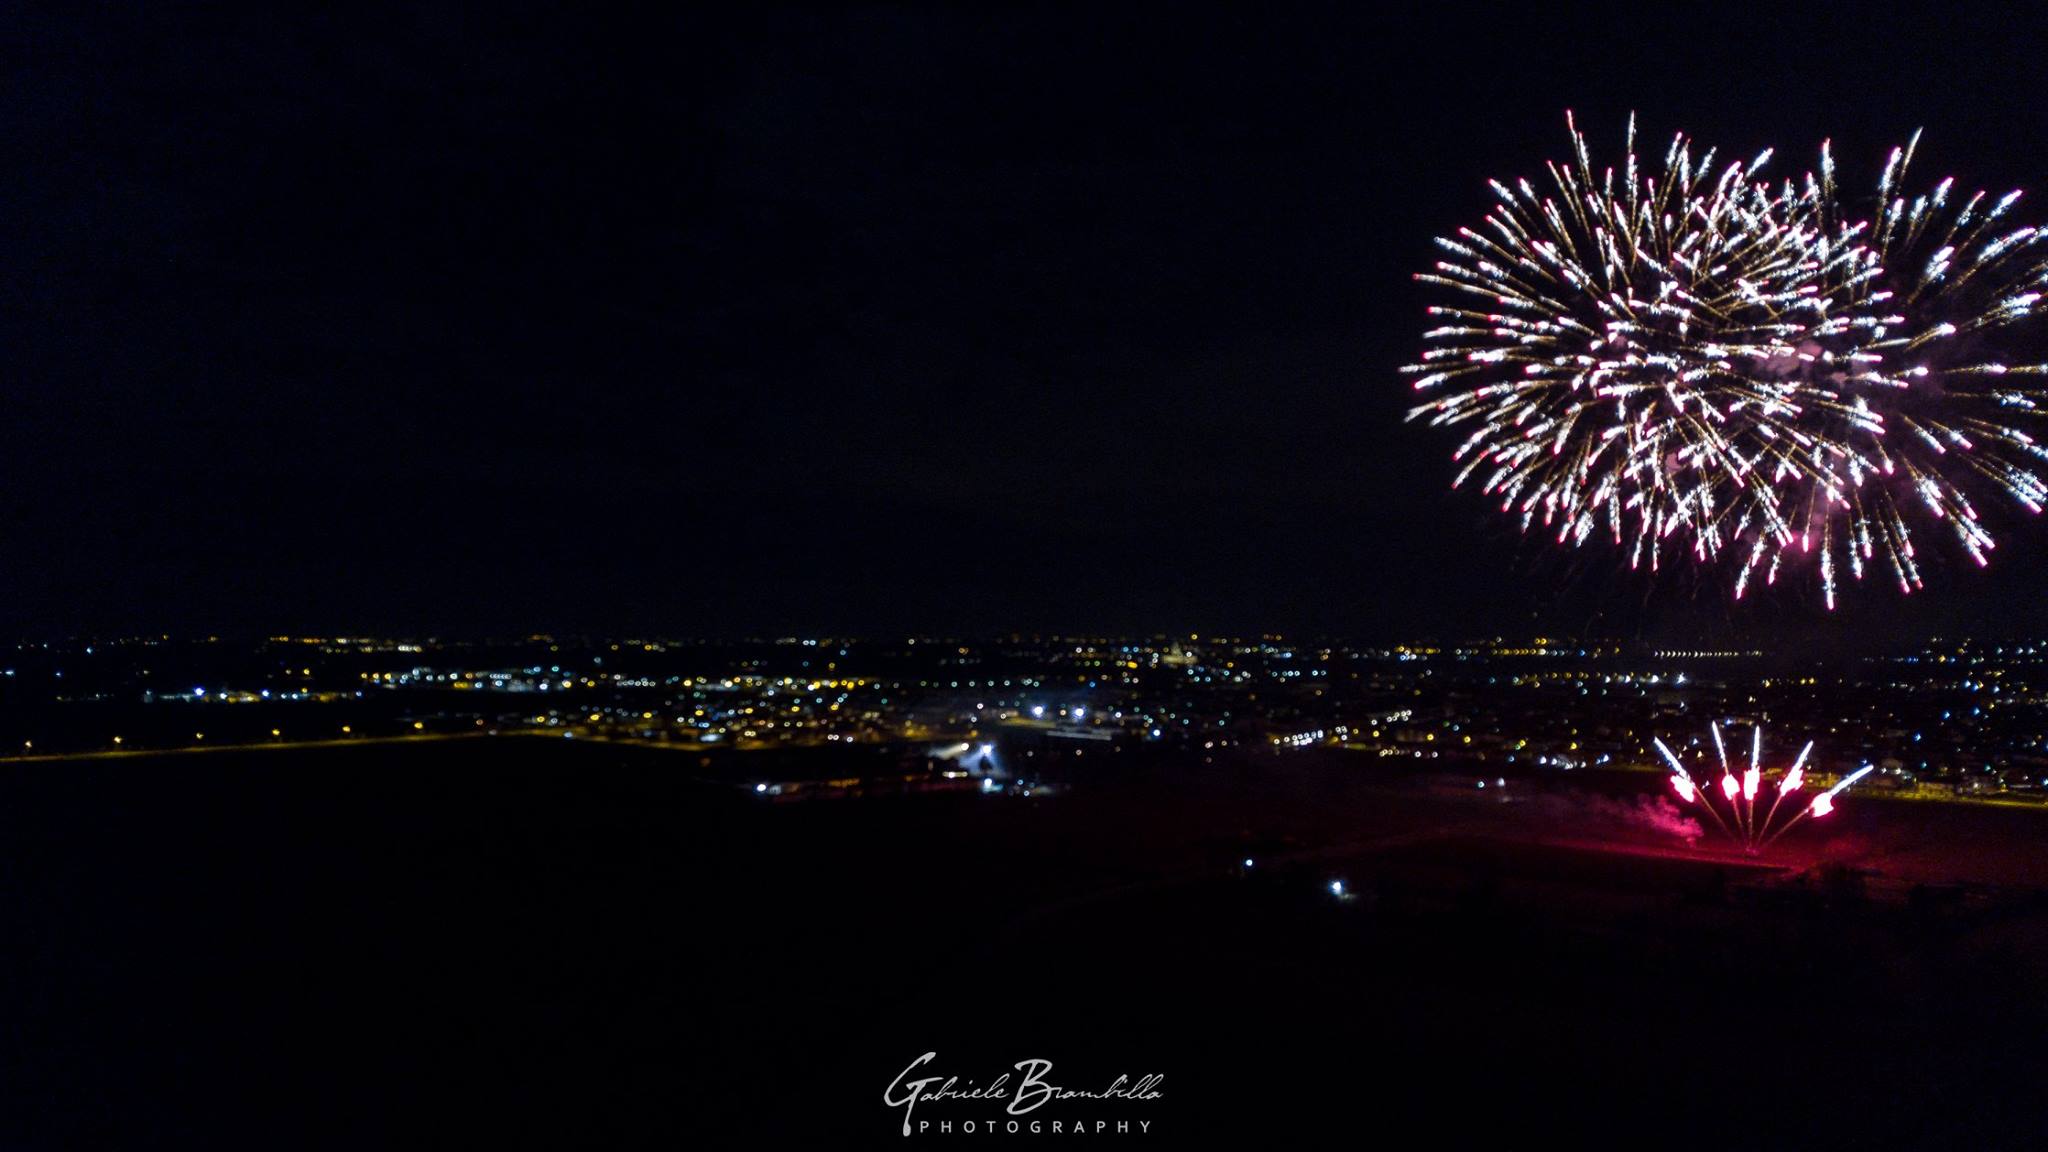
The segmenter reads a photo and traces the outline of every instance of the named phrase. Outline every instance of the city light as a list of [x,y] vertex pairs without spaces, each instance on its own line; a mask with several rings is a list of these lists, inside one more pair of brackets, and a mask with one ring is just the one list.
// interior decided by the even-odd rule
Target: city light
[[[826,666],[778,666],[747,645],[732,645],[721,664],[662,667],[656,651],[629,669],[553,643],[480,661],[472,646],[367,639],[290,641],[349,664],[327,673],[294,659],[239,678],[216,678],[218,649],[184,667],[163,649],[101,643],[89,665],[53,652],[32,670],[24,648],[11,657],[11,690],[28,675],[59,699],[106,700],[135,683],[182,686],[111,707],[74,736],[23,729],[10,734],[17,754],[65,755],[174,746],[532,735],[735,754],[799,748],[917,746],[933,761],[930,782],[895,776],[909,786],[979,788],[982,775],[999,775],[998,792],[1045,795],[1044,785],[1085,783],[1122,758],[1196,753],[1202,765],[1282,754],[1438,769],[1496,801],[1513,792],[1504,770],[1624,772],[1654,761],[1668,778],[1669,796],[1711,827],[1707,800],[1738,841],[1760,847],[1797,812],[1812,819],[1840,807],[1841,792],[1812,809],[1810,741],[1789,766],[1767,760],[1758,721],[1742,741],[1717,722],[1682,748],[1652,734],[1658,716],[1690,710],[1710,716],[1772,715],[1834,734],[1838,756],[1853,755],[1888,792],[1911,798],[2048,804],[2048,775],[2036,768],[2048,738],[2026,723],[2031,676],[2048,675],[2048,644],[1928,643],[1857,661],[1761,664],[1759,651],[1736,648],[1641,649],[1615,640],[1501,639],[1454,645],[1348,645],[1208,637],[1198,657],[1172,640],[1050,638],[918,647],[919,659],[882,670],[834,648]],[[787,781],[789,796],[853,795],[873,790],[830,781],[891,771],[879,762],[856,773],[827,769],[818,781]],[[163,736],[170,708],[205,708],[206,723],[183,724],[181,740]],[[1685,677],[1661,661],[1717,660],[1715,677]],[[1102,694],[1084,704],[1060,699],[1066,684]],[[751,793],[757,772],[737,772],[731,786]],[[280,724],[284,709],[322,719]],[[236,667],[266,666],[255,650]]]

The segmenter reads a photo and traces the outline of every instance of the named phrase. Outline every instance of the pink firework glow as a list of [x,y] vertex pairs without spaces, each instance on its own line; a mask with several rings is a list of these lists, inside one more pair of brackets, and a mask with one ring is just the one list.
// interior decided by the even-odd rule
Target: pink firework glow
[[1836,798],[1874,769],[1867,764],[1837,782],[1780,826],[1774,820],[1786,796],[1800,790],[1804,782],[1804,767],[1814,744],[1809,740],[1777,782],[1776,796],[1760,820],[1757,816],[1755,802],[1766,771],[1762,754],[1761,726],[1753,727],[1749,764],[1739,779],[1727,764],[1725,747],[1717,721],[1710,728],[1722,772],[1720,787],[1726,811],[1714,805],[1684,763],[1660,737],[1652,742],[1671,770],[1671,784],[1684,803],[1698,804],[1722,831],[1751,855],[1761,852],[1803,819],[1824,817],[1834,810]]

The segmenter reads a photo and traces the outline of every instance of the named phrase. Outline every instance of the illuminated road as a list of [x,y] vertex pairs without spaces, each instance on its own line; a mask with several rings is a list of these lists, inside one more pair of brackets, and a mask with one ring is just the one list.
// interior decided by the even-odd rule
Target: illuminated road
[[393,736],[347,736],[321,740],[243,743],[200,744],[171,748],[127,748],[80,752],[17,755],[0,757],[0,764],[119,759],[239,751],[278,751],[304,749],[428,743],[484,738],[493,734],[474,731],[443,733],[416,733]]

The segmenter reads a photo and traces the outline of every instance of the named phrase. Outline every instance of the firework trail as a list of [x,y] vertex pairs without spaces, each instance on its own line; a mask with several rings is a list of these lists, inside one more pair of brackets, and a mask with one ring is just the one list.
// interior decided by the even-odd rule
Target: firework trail
[[1755,821],[1752,806],[1763,776],[1760,724],[1752,728],[1751,759],[1739,782],[1729,768],[1717,721],[1710,726],[1722,772],[1720,791],[1730,810],[1730,820],[1724,820],[1707,789],[1702,788],[1674,752],[1659,738],[1653,737],[1654,746],[1672,770],[1671,782],[1683,803],[1700,805],[1725,834],[1740,844],[1746,853],[1753,855],[1763,851],[1803,819],[1824,817],[1833,810],[1835,798],[1875,769],[1866,764],[1817,797],[1773,833],[1772,824],[1786,797],[1799,791],[1804,783],[1803,767],[1814,745],[1809,740],[1777,783],[1777,794],[1762,821]]
[[1801,750],[1790,769],[1779,781],[1777,791],[1764,822],[1764,828],[1769,827],[1786,795],[1796,792],[1801,788],[1803,781],[1803,766],[1813,747],[1813,741],[1809,740]]
[[1684,802],[1691,803],[1697,798],[1708,815],[1713,819],[1724,835],[1735,836],[1713,805],[1707,799],[1705,793],[1666,744],[1659,738],[1653,737],[1653,743],[1673,769],[1672,784]]
[[1549,185],[1491,182],[1497,201],[1482,225],[1438,240],[1448,255],[1418,279],[1447,290],[1454,302],[1430,308],[1429,350],[1405,370],[1421,399],[1408,418],[1472,429],[1454,451],[1455,487],[1473,479],[1528,531],[1538,522],[1562,544],[1580,546],[1597,533],[1611,538],[1632,567],[1658,567],[1681,554],[1721,569],[1738,599],[1758,575],[1771,584],[1787,564],[1812,565],[1831,609],[1841,574],[1887,569],[1903,592],[1922,587],[1915,528],[1937,526],[1981,565],[1995,545],[1969,493],[1995,491],[2034,513],[2048,500],[2044,449],[2025,428],[2048,402],[2048,363],[2007,363],[2008,328],[2039,314],[2048,278],[2048,230],[2006,223],[2018,195],[1959,194],[1951,178],[1918,195],[1904,190],[1912,144],[1892,152],[1869,220],[1846,210],[1826,144],[1817,172],[1773,184],[1762,176],[1771,152],[1722,164],[1678,135],[1654,171],[1638,162],[1632,118],[1621,171],[1597,167],[1569,115],[1573,159],[1548,165]]
[[1753,851],[1760,851],[1766,849],[1801,820],[1809,816],[1816,818],[1827,816],[1833,809],[1835,797],[1873,770],[1873,766],[1867,764],[1841,780],[1826,792],[1817,796],[1809,807],[1796,815],[1773,835]]

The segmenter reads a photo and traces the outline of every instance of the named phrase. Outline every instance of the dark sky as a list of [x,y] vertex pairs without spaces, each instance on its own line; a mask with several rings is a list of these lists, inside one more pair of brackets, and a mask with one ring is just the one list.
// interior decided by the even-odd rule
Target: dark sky
[[1478,634],[1502,628],[1737,636],[2043,626],[2048,524],[2013,539],[1987,575],[1949,564],[1911,601],[1873,584],[1830,620],[1804,585],[1731,609],[1715,586],[1619,579],[1605,553],[1566,565],[1448,486],[1451,437],[1400,424],[1424,298],[1408,277],[1434,257],[1429,237],[1483,215],[1486,176],[1532,174],[1564,149],[1563,109],[1612,149],[1632,108],[1652,139],[1680,129],[1745,154],[1774,143],[1789,173],[1832,135],[1848,182],[1871,182],[1888,145],[1924,125],[1926,164],[1986,185],[2048,187],[2039,22],[1936,5],[1905,19],[1862,8],[1738,17],[1731,6],[1480,12],[1444,5],[1232,6],[894,6],[620,15],[506,4],[299,15],[284,6],[66,5],[0,16],[0,357],[0,627],[39,635],[123,629],[748,632],[1065,629]]

